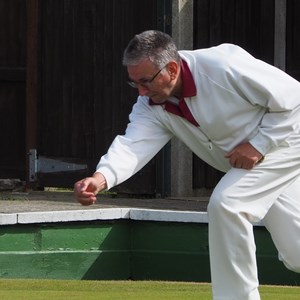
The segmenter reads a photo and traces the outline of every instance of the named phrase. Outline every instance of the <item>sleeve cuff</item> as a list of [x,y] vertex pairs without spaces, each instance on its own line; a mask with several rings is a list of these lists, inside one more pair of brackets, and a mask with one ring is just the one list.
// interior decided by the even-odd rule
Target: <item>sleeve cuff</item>
[[268,137],[259,132],[257,135],[252,138],[249,142],[252,146],[264,156],[266,153],[272,149],[274,145],[273,144],[272,140]]

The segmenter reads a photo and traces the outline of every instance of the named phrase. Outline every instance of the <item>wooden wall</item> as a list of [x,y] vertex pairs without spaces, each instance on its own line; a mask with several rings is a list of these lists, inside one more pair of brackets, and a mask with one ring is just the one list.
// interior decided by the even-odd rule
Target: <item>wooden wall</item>
[[[105,153],[115,135],[123,133],[128,121],[128,114],[138,94],[126,84],[127,74],[121,63],[123,50],[129,40],[134,34],[147,29],[166,29],[166,7],[170,6],[171,0],[0,0],[0,126],[1,130],[0,165],[0,178],[19,178],[25,181],[27,174],[27,145],[34,146],[40,155],[55,157],[65,157],[87,162],[89,168],[88,173],[93,172],[99,157]],[[195,0],[194,5],[194,48],[209,47],[226,41],[238,44],[257,57],[270,63],[274,62],[274,20],[275,0]],[[286,71],[300,81],[300,45],[298,34],[300,27],[300,2],[296,0],[286,0]],[[152,160],[147,166],[120,188],[125,192],[139,194],[156,194],[163,175],[157,175],[160,168],[164,169],[165,160],[161,157]],[[193,176],[194,188],[213,188],[222,175],[194,157]],[[59,177],[55,176],[42,184],[49,185],[72,185],[75,178],[66,176]],[[38,26],[35,31],[32,26]]]

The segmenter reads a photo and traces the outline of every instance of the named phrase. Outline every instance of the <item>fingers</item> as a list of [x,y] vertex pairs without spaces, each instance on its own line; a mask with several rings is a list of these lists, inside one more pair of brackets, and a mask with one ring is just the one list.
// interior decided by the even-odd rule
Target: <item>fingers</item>
[[244,143],[246,144],[241,144],[237,146],[232,150],[225,155],[225,158],[228,158],[229,162],[232,167],[237,168],[245,169],[249,170],[253,168],[260,162],[263,157],[261,153],[256,150],[250,143]]
[[76,182],[74,186],[74,189],[75,193],[79,193],[85,191],[87,188],[87,183],[86,185],[85,180],[81,180],[81,181]]
[[231,156],[227,158],[229,158],[229,162],[232,167],[237,168],[249,170],[253,168],[259,163],[259,159],[257,158],[252,158],[233,156]]
[[97,199],[95,193],[94,191],[93,193],[94,188],[92,187],[91,186],[91,179],[87,178],[84,179],[79,181],[74,184],[74,195],[78,202],[85,206],[94,204],[95,203]]
[[97,193],[107,188],[107,185],[105,177],[100,173],[94,173],[92,177],[87,177],[79,181],[74,184],[74,195],[78,202],[82,204],[83,205],[90,205],[95,203],[97,199],[96,197]]
[[92,193],[81,193],[83,194],[79,197],[77,197],[78,202],[84,206],[88,206],[94,204],[95,204],[96,200],[97,200],[96,196]]

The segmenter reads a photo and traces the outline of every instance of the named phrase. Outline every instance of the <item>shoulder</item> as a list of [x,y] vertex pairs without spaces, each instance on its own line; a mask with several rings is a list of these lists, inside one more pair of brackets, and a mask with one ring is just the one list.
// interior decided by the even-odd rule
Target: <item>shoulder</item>
[[236,45],[232,44],[222,44],[217,46],[208,48],[189,51],[184,50],[179,52],[182,59],[186,61],[193,75],[198,76],[201,74],[211,78],[217,76],[218,78],[222,74],[230,73],[232,69],[234,69],[242,62],[254,62],[255,58],[242,48]]
[[239,46],[234,44],[225,43],[220,45],[208,48],[192,50],[180,50],[179,53],[182,59],[184,59],[187,63],[191,65],[196,64],[205,64],[213,66],[224,65],[229,64],[233,62],[238,58],[244,57],[245,58],[253,58],[248,52]]
[[217,46],[212,47],[193,50],[180,50],[179,53],[182,58],[191,59],[200,57],[208,57],[206,58],[212,57],[216,58],[229,57],[237,55],[244,55],[251,56],[248,52],[239,46],[234,44],[225,43]]

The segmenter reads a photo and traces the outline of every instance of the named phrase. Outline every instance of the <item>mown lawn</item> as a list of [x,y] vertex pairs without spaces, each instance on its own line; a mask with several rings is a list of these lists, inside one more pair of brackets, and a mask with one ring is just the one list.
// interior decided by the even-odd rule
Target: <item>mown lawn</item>
[[[44,300],[61,299],[65,300],[69,299],[76,300],[154,300],[211,300],[211,288],[209,284],[199,283],[167,282],[145,281],[87,281],[43,280],[5,280],[0,280],[0,299],[11,300]],[[260,289],[262,300],[300,300],[300,287],[262,286]]]

